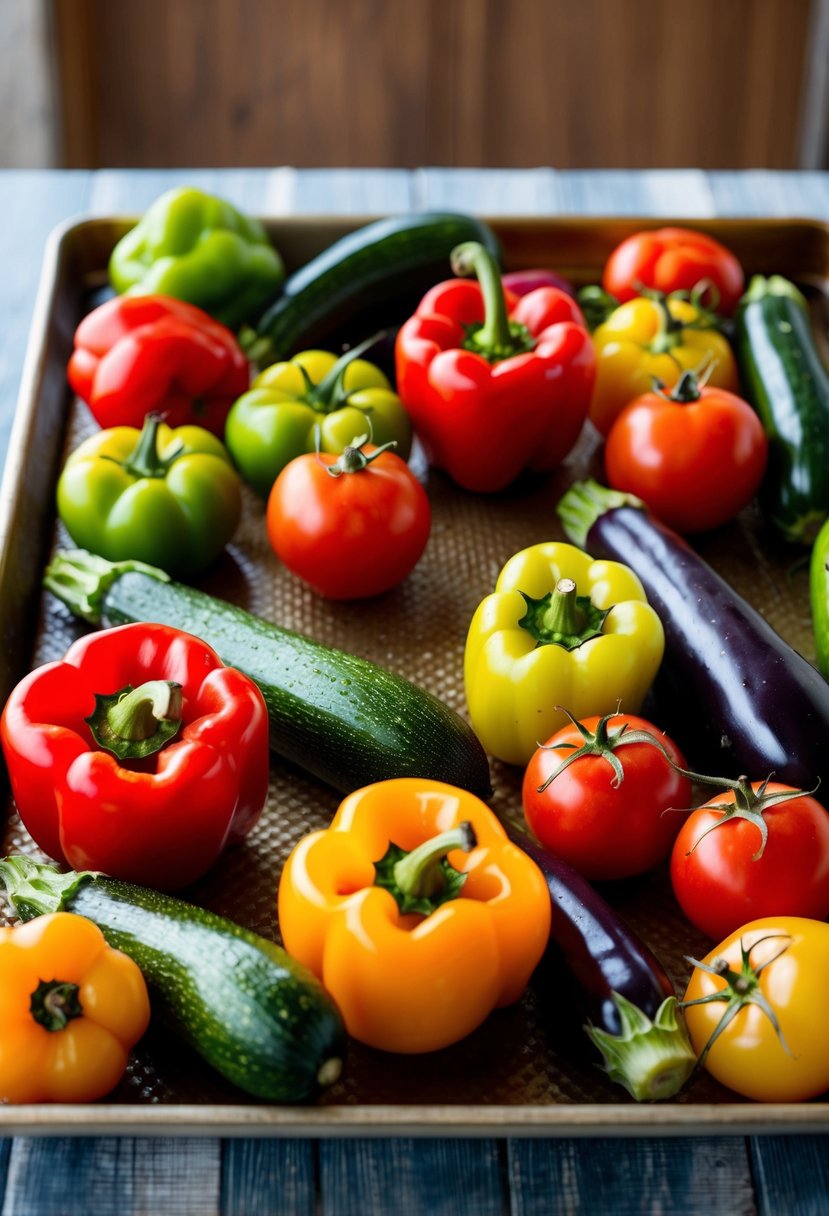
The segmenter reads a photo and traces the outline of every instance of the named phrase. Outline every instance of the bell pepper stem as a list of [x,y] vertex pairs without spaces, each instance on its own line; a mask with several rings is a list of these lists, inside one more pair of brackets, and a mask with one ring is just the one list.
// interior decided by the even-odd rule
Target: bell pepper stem
[[158,450],[158,430],[162,420],[161,416],[155,413],[150,413],[146,415],[142,429],[135,447],[123,464],[134,476],[141,478],[153,478],[164,477],[170,466],[177,457],[182,454],[183,445],[179,446],[170,456],[162,459]]
[[439,893],[444,888],[444,876],[439,864],[450,851],[458,849],[468,853],[474,849],[477,843],[472,824],[464,822],[457,827],[444,832],[426,841],[398,861],[393,868],[394,877],[402,893],[413,898],[429,898]]
[[586,1033],[602,1056],[605,1070],[611,1079],[620,1084],[638,1101],[664,1100],[675,1095],[689,1079],[696,1065],[696,1058],[679,1012],[679,1006],[675,996],[669,996],[660,1006],[653,1020],[618,993],[613,992],[613,999],[620,1017],[622,1029],[618,1036],[589,1025],[585,1027]]
[[558,645],[572,651],[590,639],[601,635],[603,625],[609,610],[596,607],[588,597],[578,596],[577,585],[573,579],[566,577],[560,579],[553,590],[541,599],[534,599],[523,592],[519,592],[526,604],[526,613],[516,624],[526,630],[538,645]]
[[47,981],[41,980],[31,995],[30,1010],[33,1020],[50,1032],[57,1032],[65,1029],[69,1022],[83,1014],[83,1008],[79,999],[79,986],[73,982],[54,979]]
[[533,348],[534,342],[525,326],[510,322],[499,268],[492,254],[480,243],[472,241],[463,243],[453,249],[450,258],[453,272],[460,276],[473,274],[477,277],[483,298],[485,318],[482,325],[469,329],[464,345],[491,360],[499,360]]
[[355,360],[359,358],[385,337],[388,331],[380,331],[347,351],[339,357],[326,375],[316,386],[312,386],[308,394],[308,400],[310,404],[326,406],[331,405],[337,396],[341,396],[343,379],[348,366]]
[[122,760],[143,759],[157,752],[175,737],[182,725],[182,690],[180,685],[172,681],[151,680],[135,688],[129,686],[112,694],[95,694],[96,710],[85,720],[97,745]]

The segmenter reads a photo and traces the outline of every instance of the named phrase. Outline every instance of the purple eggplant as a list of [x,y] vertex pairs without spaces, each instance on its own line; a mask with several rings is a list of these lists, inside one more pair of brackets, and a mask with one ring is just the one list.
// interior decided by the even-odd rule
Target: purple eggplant
[[639,500],[588,481],[572,486],[557,507],[568,537],[593,556],[622,561],[636,572],[664,627],[666,644],[665,656],[654,686],[660,720],[698,769],[759,781],[773,774],[777,781],[810,790],[829,781],[829,686],[816,669],[777,634],[764,618],[717,574],[680,536],[651,516]]
[[567,1032],[574,1011],[588,1019],[587,1036],[603,1058],[606,1072],[640,1101],[672,1097],[688,1079],[696,1061],[681,1021],[677,1019],[677,1004],[672,983],[658,960],[592,886],[566,862],[550,854],[526,831],[512,821],[502,821],[509,838],[537,864],[545,878],[552,903],[552,923],[549,944],[533,980],[556,1031]]
[[563,277],[548,269],[537,268],[510,272],[502,275],[502,282],[505,287],[519,296],[523,296],[540,287],[555,287],[574,297],[575,293],[573,285]]

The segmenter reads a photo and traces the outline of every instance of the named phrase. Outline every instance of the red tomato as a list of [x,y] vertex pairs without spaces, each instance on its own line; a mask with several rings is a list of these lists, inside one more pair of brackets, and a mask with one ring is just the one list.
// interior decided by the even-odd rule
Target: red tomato
[[[681,828],[671,856],[671,877],[675,895],[687,918],[712,939],[722,939],[747,922],[760,917],[793,916],[822,920],[829,916],[829,815],[822,805],[807,794],[766,807],[760,812],[769,833],[764,847],[758,824],[720,809],[735,802],[734,790],[725,792],[694,811]],[[767,790],[770,795],[792,787],[769,782]],[[751,788],[756,792],[761,786],[756,782]]]
[[686,767],[684,758],[670,738],[645,719],[626,714],[614,714],[605,719],[590,716],[580,723],[591,736],[601,736],[601,724],[606,721],[609,743],[623,770],[623,780],[617,784],[614,769],[605,755],[581,754],[541,789],[559,766],[574,752],[563,744],[583,745],[586,740],[574,723],[561,729],[533,754],[525,771],[522,796],[525,816],[530,829],[545,847],[566,861],[590,880],[613,880],[641,874],[656,865],[668,855],[683,818],[673,812],[691,806],[691,783],[673,769],[657,746],[644,741],[621,742],[622,726],[626,734],[643,731],[656,738],[677,766]]
[[744,273],[736,257],[718,241],[702,233],[681,228],[663,228],[634,234],[614,249],[606,263],[603,278],[604,289],[623,302],[640,295],[642,286],[666,293],[679,290],[690,292],[706,279],[716,290],[716,302],[707,300],[718,312],[727,315],[733,311],[744,289]]
[[371,458],[376,449],[370,444],[356,450],[363,455],[363,467],[334,476],[329,470],[356,449],[348,448],[342,456],[324,453],[300,455],[281,471],[271,490],[267,506],[267,531],[272,547],[285,566],[323,596],[334,599],[351,599],[372,596],[394,587],[408,575],[421,556],[429,536],[431,513],[426,492],[401,458],[387,450]]
[[[646,393],[624,408],[610,429],[604,455],[607,480],[612,487],[639,496],[658,518],[682,534],[714,528],[732,519],[752,498],[761,484],[766,465],[768,444],[760,419],[747,402],[723,388],[701,387],[696,400],[680,401],[659,392]],[[673,393],[680,394],[682,383]]]

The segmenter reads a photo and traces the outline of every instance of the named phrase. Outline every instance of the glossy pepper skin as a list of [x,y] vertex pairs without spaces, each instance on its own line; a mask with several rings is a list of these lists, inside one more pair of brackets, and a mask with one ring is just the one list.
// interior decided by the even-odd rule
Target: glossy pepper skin
[[[251,387],[234,404],[227,418],[225,438],[233,459],[245,480],[265,498],[280,472],[292,459],[316,449],[318,427],[320,451],[338,455],[358,436],[369,435],[376,447],[394,441],[396,454],[405,460],[410,452],[412,427],[407,413],[385,374],[371,363],[358,357],[361,346],[340,357],[322,350],[303,351],[290,360],[272,364],[257,376]],[[375,345],[375,338],[363,345]]]
[[[48,663],[27,675],[13,690],[0,719],[0,736],[16,804],[26,829],[45,854],[73,868],[98,870],[118,878],[163,889],[176,889],[194,882],[212,866],[226,846],[240,842],[254,826],[264,805],[269,773],[267,712],[260,690],[243,674],[223,665],[214,651],[194,636],[166,626],[142,623],[118,627],[78,639],[60,661]],[[95,715],[99,697],[147,687],[149,682],[180,685],[179,728],[151,715],[148,732],[120,726],[113,746],[143,745],[148,755],[120,758],[96,739],[87,720]],[[138,707],[146,724],[146,704]]]
[[709,323],[694,304],[672,296],[664,299],[640,297],[620,305],[592,334],[596,355],[596,376],[589,411],[590,419],[602,434],[606,435],[622,409],[634,399],[652,391],[654,378],[658,380],[669,390],[676,386],[685,370],[699,372],[708,366],[707,384],[739,393],[739,381],[735,359],[727,339]]
[[558,465],[577,440],[587,413],[595,370],[593,347],[577,304],[567,293],[552,287],[541,287],[520,298],[503,288],[493,258],[473,244],[453,250],[452,266],[459,275],[474,267],[481,283],[459,278],[438,284],[425,295],[414,316],[403,324],[396,342],[396,372],[398,391],[433,464],[447,472],[464,489],[486,493],[505,489],[523,470],[547,471]]
[[110,281],[118,294],[162,294],[193,303],[232,329],[255,317],[261,307],[276,295],[285,275],[283,262],[259,221],[242,213],[227,201],[194,188],[184,187],[170,190],[155,200],[139,222],[116,244],[109,262]]
[[[445,1047],[472,1032],[494,1008],[518,1000],[548,941],[551,913],[550,897],[540,870],[508,837],[493,813],[475,796],[445,783],[416,778],[399,778],[365,787],[344,800],[327,830],[305,836],[289,856],[279,885],[279,923],[287,950],[319,977],[339,1007],[351,1036],[373,1047],[399,1053],[427,1052]],[[452,848],[446,863],[458,880],[458,871],[466,875],[461,888],[432,912],[402,912],[395,895],[375,883],[391,844],[408,854],[436,836],[459,833],[462,824],[470,824],[476,842],[468,853]]]
[[661,663],[665,638],[660,620],[648,603],[639,578],[622,563],[593,560],[586,552],[564,542],[546,542],[522,550],[509,560],[500,573],[494,592],[483,600],[473,616],[467,636],[464,661],[466,697],[473,728],[489,754],[514,765],[526,765],[539,744],[569,723],[562,706],[577,719],[614,713],[619,705],[624,712],[637,712]]
[[100,427],[125,425],[141,427],[146,413],[161,413],[169,426],[199,425],[221,436],[231,403],[250,386],[250,365],[231,331],[191,304],[162,295],[112,298],[91,312],[77,327],[66,375],[72,388],[87,404]]
[[100,929],[84,917],[59,911],[0,931],[0,1101],[14,1104],[49,1102],[74,1103],[94,1101],[112,1091],[125,1071],[130,1049],[148,1027],[150,1009],[146,986],[137,964],[121,952],[108,946]]
[[212,433],[190,425],[171,429],[150,414],[141,432],[131,427],[110,428],[91,435],[69,456],[57,484],[58,512],[75,544],[113,561],[133,559],[157,566],[171,574],[192,575],[212,563],[232,536],[241,516],[240,480],[223,445]]

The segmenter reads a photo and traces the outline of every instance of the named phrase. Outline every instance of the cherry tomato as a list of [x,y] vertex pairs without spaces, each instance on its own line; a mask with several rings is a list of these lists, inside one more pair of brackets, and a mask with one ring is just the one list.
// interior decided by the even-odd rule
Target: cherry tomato
[[[736,996],[741,1006],[702,1059],[705,1067],[717,1080],[748,1099],[772,1102],[804,1101],[829,1090],[829,1037],[826,1033],[826,1011],[829,1006],[829,924],[798,917],[776,917],[755,920],[738,928],[700,962],[719,971],[718,960],[725,960],[733,973],[741,978]],[[717,1000],[684,1008],[685,1020],[694,1050],[701,1055],[730,1006],[724,1001]],[[727,978],[696,966],[684,996],[685,1003],[728,989]],[[778,1022],[779,1033],[769,1012]]]
[[[735,811],[737,792],[729,789],[694,811],[683,824],[673,847],[670,870],[674,893],[687,918],[712,939],[722,938],[743,924],[758,917],[790,915],[819,919],[829,916],[829,814],[812,796],[770,781],[764,791],[769,798],[781,793],[790,795],[785,801],[766,803],[747,817]],[[755,794],[763,789],[758,782],[749,787]],[[764,843],[762,823],[768,833]]]
[[643,499],[654,515],[682,534],[701,531],[729,522],[752,498],[760,486],[766,466],[768,443],[758,415],[745,400],[720,387],[699,387],[694,373],[687,373],[670,395],[657,390],[639,397],[623,409],[609,432],[604,455],[608,484]]
[[431,515],[428,497],[406,463],[392,452],[364,445],[347,448],[341,456],[326,453],[301,455],[290,462],[277,477],[268,498],[266,522],[270,544],[285,566],[324,597],[343,600],[373,596],[394,587],[410,573],[422,554],[429,536]]
[[[671,739],[645,719],[627,714],[614,714],[602,719],[592,717],[583,719],[580,726],[572,723],[559,730],[533,754],[525,771],[522,796],[525,817],[532,832],[545,847],[568,862],[589,880],[611,880],[641,874],[667,857],[683,818],[674,812],[691,806],[691,787],[688,779],[676,772],[657,746],[641,739],[641,731],[655,738],[679,767],[686,767],[683,756]],[[600,753],[584,751],[553,777],[557,770],[574,752],[586,744],[585,730]],[[604,733],[607,737],[607,746],[624,777],[618,781],[618,769],[602,750]]]
[[721,243],[703,233],[681,228],[662,228],[637,233],[629,237],[613,250],[606,263],[603,278],[603,288],[622,303],[640,294],[643,287],[667,293],[682,291],[690,292],[705,282],[714,288],[714,297],[705,301],[725,316],[733,312],[744,288],[744,273],[736,257]]

